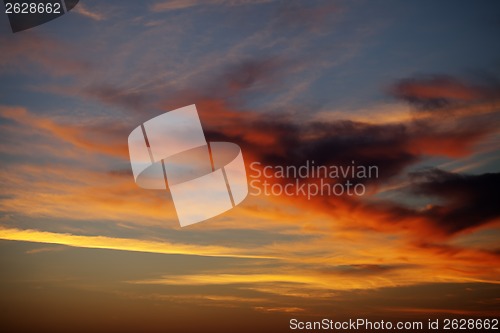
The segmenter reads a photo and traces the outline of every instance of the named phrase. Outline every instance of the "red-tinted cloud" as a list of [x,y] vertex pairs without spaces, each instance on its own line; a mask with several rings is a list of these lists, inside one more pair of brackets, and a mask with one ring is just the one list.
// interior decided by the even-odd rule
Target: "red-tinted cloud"
[[456,103],[466,103],[497,99],[500,97],[500,84],[496,83],[492,84],[478,84],[467,82],[449,76],[439,75],[427,77],[406,79],[398,82],[391,88],[392,94],[396,97],[404,100],[416,106],[421,109],[431,109],[443,107]]

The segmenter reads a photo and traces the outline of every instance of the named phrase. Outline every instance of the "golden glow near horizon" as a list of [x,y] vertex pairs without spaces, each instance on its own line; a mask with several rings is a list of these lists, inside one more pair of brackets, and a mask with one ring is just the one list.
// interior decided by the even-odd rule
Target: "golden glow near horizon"
[[[299,242],[291,246],[287,243],[280,245],[276,244],[255,249],[208,245],[181,244],[172,242],[97,236],[86,236],[11,228],[0,228],[0,239],[18,241],[65,245],[74,247],[180,255],[263,260],[273,260],[276,264],[276,270],[271,269],[265,274],[258,273],[258,266],[244,270],[239,274],[219,272],[211,274],[196,274],[140,280],[127,281],[132,284],[161,285],[180,285],[184,286],[244,284],[255,285],[249,289],[268,291],[274,289],[267,286],[271,283],[279,293],[295,295],[305,294],[303,290],[310,290],[311,294],[318,295],[318,291],[331,292],[338,290],[372,289],[435,282],[475,282],[496,283],[494,278],[498,271],[497,267],[492,265],[496,259],[489,259],[479,252],[469,251],[447,255],[436,255],[430,260],[428,252],[419,253],[410,248],[400,248],[394,256],[386,256],[386,264],[382,262],[375,264],[375,259],[390,251],[381,241],[373,239],[367,244],[355,246],[344,252],[342,258],[312,257],[306,255],[323,248],[330,240],[317,240],[313,242]],[[477,261],[471,266],[472,272],[465,268],[461,273],[449,267],[451,261],[466,268],[471,257],[476,257]],[[371,251],[370,247],[378,247],[378,251]],[[299,287],[290,288],[288,284],[295,284]],[[406,260],[397,259],[406,254]]]

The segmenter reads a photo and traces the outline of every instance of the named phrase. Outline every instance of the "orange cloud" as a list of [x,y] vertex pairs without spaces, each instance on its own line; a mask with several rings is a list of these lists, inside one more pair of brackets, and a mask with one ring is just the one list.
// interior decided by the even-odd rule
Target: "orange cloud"
[[0,60],[0,71],[8,71],[15,70],[21,72],[33,70],[33,67],[55,76],[79,74],[90,70],[91,66],[90,64],[79,59],[77,54],[72,52],[73,48],[61,41],[33,32],[27,34],[3,34],[0,38],[0,45],[9,45],[2,49],[2,56]]
[[490,100],[493,98],[498,98],[500,92],[499,87],[491,87],[465,82],[449,76],[436,75],[428,77],[402,80],[392,87],[392,92],[395,96],[406,100],[417,105],[430,107],[442,105],[446,105],[446,101],[459,101],[466,102],[482,100]]
[[59,123],[46,116],[40,116],[33,113],[22,107],[14,107],[0,106],[0,117],[11,120],[21,125],[44,131],[61,140],[69,143],[86,151],[101,153],[115,156],[128,158],[128,151],[126,138],[128,133],[126,129],[114,123],[110,123],[95,125],[87,125],[64,123],[66,124]]

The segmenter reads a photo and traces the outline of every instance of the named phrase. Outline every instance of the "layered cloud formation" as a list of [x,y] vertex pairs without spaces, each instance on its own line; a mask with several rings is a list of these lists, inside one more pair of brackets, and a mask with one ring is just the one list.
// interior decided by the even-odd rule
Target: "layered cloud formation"
[[[499,274],[499,160],[500,74],[492,64],[498,63],[500,49],[494,45],[498,25],[479,27],[457,45],[451,42],[441,53],[436,51],[434,38],[425,27],[413,28],[428,11],[397,4],[393,12],[378,6],[327,2],[217,1],[152,1],[145,6],[121,1],[104,4],[89,1],[72,15],[25,34],[1,34],[1,45],[6,45],[0,61],[2,84],[0,113],[1,151],[0,239],[28,243],[17,259],[38,256],[53,272],[35,274],[42,284],[61,278],[65,289],[97,291],[96,300],[111,289],[114,297],[170,307],[181,305],[249,310],[252,317],[268,313],[311,315],[335,310],[345,315],[359,308],[364,314],[380,314],[378,307],[392,314],[431,311],[447,313],[494,314]],[[196,103],[208,141],[233,141],[241,147],[247,166],[256,161],[262,166],[299,166],[310,160],[319,165],[377,165],[379,178],[361,180],[368,190],[364,196],[254,196],[227,214],[180,231],[168,192],[143,191],[134,184],[128,159],[127,135],[140,123],[166,111]],[[112,275],[113,287],[100,280],[106,266],[82,280],[71,263],[75,255],[90,260],[107,249],[125,251],[108,255],[141,268]],[[455,39],[463,20],[472,20],[465,9],[457,12],[458,21],[440,21],[447,9],[437,5],[427,26],[446,27],[437,38]],[[452,295],[433,306],[434,292]],[[68,278],[54,263],[65,263],[73,276]],[[481,56],[466,54],[467,44],[474,44]],[[480,14],[487,17],[492,11],[485,7]],[[276,185],[286,180],[270,179]]]

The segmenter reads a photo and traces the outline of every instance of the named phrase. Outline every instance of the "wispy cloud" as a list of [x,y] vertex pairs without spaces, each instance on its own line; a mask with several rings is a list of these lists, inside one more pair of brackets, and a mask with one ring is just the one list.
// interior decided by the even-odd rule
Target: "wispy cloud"
[[89,9],[86,5],[80,2],[75,8],[73,11],[83,16],[91,19],[97,21],[101,21],[105,19],[105,17],[103,13],[93,10]]
[[64,251],[66,248],[63,246],[48,246],[44,247],[41,247],[26,251],[27,254],[34,254],[50,252],[55,252]]
[[2,57],[0,60],[0,73],[7,73],[15,71],[19,73],[29,73],[30,71],[37,70],[56,76],[69,76],[81,74],[93,68],[90,63],[80,58],[79,53],[66,42],[44,35],[39,34],[35,32],[22,35],[0,35],[0,44],[9,46],[2,49]]
[[274,0],[205,0],[166,0],[164,1],[158,2],[151,6],[151,10],[155,12],[160,12],[176,10],[185,9],[198,6],[215,5],[223,5],[234,6],[256,4],[270,2]]
[[118,123],[98,124],[89,124],[85,127],[80,124],[72,124],[68,123],[64,124],[59,123],[49,116],[43,116],[37,115],[23,107],[3,106],[0,105],[0,117],[11,120],[21,125],[30,127],[37,130],[42,130],[63,141],[74,145],[85,150],[118,156],[128,157],[128,150],[125,139],[128,129],[121,127]]

